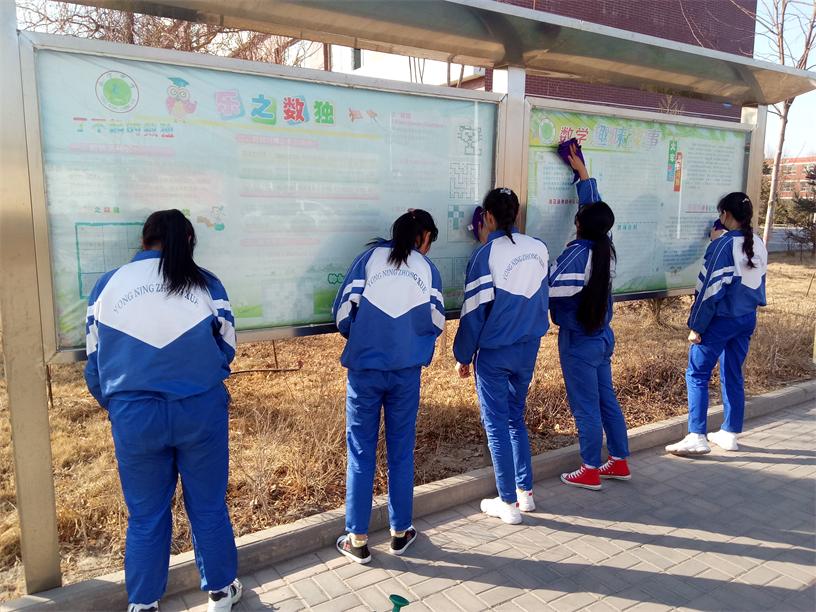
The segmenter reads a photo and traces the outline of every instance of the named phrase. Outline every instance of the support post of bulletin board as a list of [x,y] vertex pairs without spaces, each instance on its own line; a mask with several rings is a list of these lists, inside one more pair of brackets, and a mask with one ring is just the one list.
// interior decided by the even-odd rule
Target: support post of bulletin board
[[[525,132],[526,122],[525,91],[526,85],[526,73],[523,68],[509,67],[504,70],[494,70],[494,91],[505,93],[503,120],[503,125],[499,126],[498,150],[496,170],[496,186],[506,186],[514,190],[522,203],[526,202],[527,185],[524,181],[526,162]],[[525,206],[520,213],[519,224],[523,230]]]
[[48,413],[47,378],[43,345],[34,238],[34,229],[25,133],[22,86],[15,2],[0,2],[0,118],[0,261],[3,277],[0,287],[0,313],[2,317],[3,349],[15,473],[16,503],[21,539],[21,548],[26,592],[32,593],[60,586],[61,579]]
[[746,181],[745,192],[751,200],[754,206],[753,228],[758,228],[763,163],[767,116],[767,106],[761,105],[756,107],[742,107],[741,122],[754,125],[750,135],[749,149],[747,157],[746,170]]

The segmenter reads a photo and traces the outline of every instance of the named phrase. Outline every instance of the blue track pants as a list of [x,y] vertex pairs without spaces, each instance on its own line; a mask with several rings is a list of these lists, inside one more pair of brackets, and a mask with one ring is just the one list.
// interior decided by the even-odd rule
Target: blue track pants
[[179,474],[181,478],[184,501],[191,527],[194,550],[203,590],[220,590],[229,585],[237,576],[237,553],[225,499],[228,477],[228,391],[220,384],[205,393],[178,401],[153,400],[123,401],[111,400],[108,407],[123,494],[128,510],[128,522],[125,557],[126,586],[130,603],[148,604],[160,599],[166,589],[172,530],[171,506]]
[[515,503],[517,499],[516,489],[531,491],[533,484],[530,444],[524,417],[528,387],[532,378],[541,338],[495,349],[482,348],[477,353],[474,367],[477,393],[480,403],[480,414],[489,446],[499,495],[505,503]]
[[756,312],[733,318],[715,317],[702,335],[702,343],[690,345],[686,378],[689,410],[688,433],[706,434],[707,430],[707,412],[709,404],[709,383],[714,366],[719,361],[724,414],[723,430],[733,433],[741,433],[743,426],[745,397],[742,367],[749,349],[750,340],[756,325]]
[[416,434],[416,421],[419,404],[421,366],[392,371],[366,370],[348,370],[346,410],[347,467],[346,498],[346,530],[355,534],[367,534],[371,515],[377,448],[381,408],[384,413],[386,450],[388,470],[389,515],[391,528],[396,531],[407,530],[412,524],[414,473],[414,450]]
[[600,334],[589,336],[579,331],[560,328],[558,339],[560,361],[570,407],[578,429],[581,458],[585,465],[599,467],[602,463],[603,434],[606,433],[608,451],[610,455],[620,458],[629,456],[627,429],[625,420],[615,394],[612,382],[611,363],[615,343],[613,331],[607,326]]

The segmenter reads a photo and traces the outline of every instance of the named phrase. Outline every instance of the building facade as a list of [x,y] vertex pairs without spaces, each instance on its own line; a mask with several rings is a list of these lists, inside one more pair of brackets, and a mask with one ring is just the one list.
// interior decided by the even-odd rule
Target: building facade
[[[756,10],[757,0],[496,0],[501,2],[621,29],[752,58],[754,49],[755,28],[752,15]],[[739,120],[741,109],[730,105],[676,97],[604,85],[597,85],[559,79],[528,75],[525,87],[528,95],[571,101],[598,103],[654,111],[694,115],[727,120]],[[490,90],[492,73],[488,70],[486,87]]]
[[[756,10],[757,0],[494,0],[521,7],[546,12],[734,54],[752,57],[754,48],[754,22],[751,15]],[[437,85],[448,85],[493,91],[493,70],[444,63],[345,47],[331,46],[327,54],[319,53],[305,66],[367,76]],[[584,102],[736,121],[740,119],[740,108],[725,104],[676,97],[624,88],[529,75],[525,84],[528,95],[571,101]]]
[[[810,187],[810,180],[807,174],[816,170],[816,156],[806,156],[808,157],[781,158],[779,180],[779,190],[778,197],[782,200],[791,200],[796,197],[809,191]],[[767,159],[766,162],[767,167],[772,167],[773,159]]]

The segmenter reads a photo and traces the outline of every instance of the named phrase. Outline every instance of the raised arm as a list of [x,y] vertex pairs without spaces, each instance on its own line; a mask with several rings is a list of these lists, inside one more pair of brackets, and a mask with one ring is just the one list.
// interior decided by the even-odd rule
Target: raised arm
[[571,144],[567,156],[568,163],[578,176],[578,180],[576,187],[579,200],[579,207],[601,201],[601,197],[598,191],[596,180],[590,177],[585,164],[575,144]]

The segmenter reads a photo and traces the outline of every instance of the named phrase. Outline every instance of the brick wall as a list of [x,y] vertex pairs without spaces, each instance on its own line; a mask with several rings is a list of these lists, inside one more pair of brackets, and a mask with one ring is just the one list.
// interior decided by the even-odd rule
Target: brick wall
[[[810,187],[807,175],[809,169],[816,166],[816,156],[807,156],[809,157],[785,158],[781,159],[779,179],[779,198],[784,199],[791,199],[796,196],[804,193],[808,193]],[[765,162],[767,166],[771,167],[773,163],[773,159],[766,159]]]
[[[729,0],[495,0],[497,1],[636,32],[750,57],[753,53],[754,39],[754,21]],[[628,106],[649,109],[660,109],[666,106],[667,101],[664,95],[604,85],[595,85],[528,75],[526,85],[528,95]],[[727,106],[718,103],[675,97],[673,102],[682,113],[736,119],[740,118],[740,108]],[[752,12],[756,9],[756,0],[736,0],[742,8]],[[486,87],[492,90],[492,71],[487,70]]]

